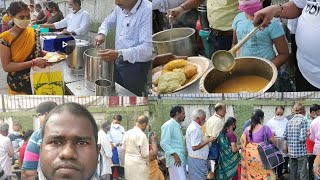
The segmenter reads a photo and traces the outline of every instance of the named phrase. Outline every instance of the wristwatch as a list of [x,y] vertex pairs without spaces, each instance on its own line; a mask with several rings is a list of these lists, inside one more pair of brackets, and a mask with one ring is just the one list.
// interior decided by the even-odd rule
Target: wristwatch
[[118,55],[117,59],[119,60],[123,60],[123,54],[121,50],[119,50],[118,53]]

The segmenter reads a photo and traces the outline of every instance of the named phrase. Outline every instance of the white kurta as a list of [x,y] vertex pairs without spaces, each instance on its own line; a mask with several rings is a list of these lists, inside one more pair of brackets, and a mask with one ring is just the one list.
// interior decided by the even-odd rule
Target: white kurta
[[6,175],[10,175],[12,174],[11,169],[11,159],[9,158],[13,157],[14,153],[13,147],[11,142],[9,138],[4,136],[0,134],[0,165],[4,171]]
[[148,139],[146,135],[140,128],[136,127],[134,127],[134,128],[128,131],[124,134],[123,141],[123,148],[125,151],[125,163],[124,167],[125,171],[125,179],[128,180],[148,180],[149,178],[149,169],[148,165],[149,157],[149,146]]
[[[99,157],[99,161],[97,169],[97,173],[101,176],[108,174],[112,174],[111,170],[111,166],[112,162],[111,163],[112,153],[112,147],[110,141],[109,135],[107,134],[102,130],[101,129],[98,133],[98,144],[100,144],[101,145],[100,154],[102,158]],[[100,169],[100,159],[102,159],[102,166],[100,171]],[[101,175],[100,173],[101,171]]]

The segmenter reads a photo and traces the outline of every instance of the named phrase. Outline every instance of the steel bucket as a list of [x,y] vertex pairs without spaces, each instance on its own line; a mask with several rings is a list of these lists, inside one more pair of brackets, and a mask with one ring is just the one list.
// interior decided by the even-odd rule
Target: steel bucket
[[97,53],[98,52],[94,47],[93,49],[89,49],[85,51],[83,55],[85,62],[85,85],[89,90],[94,91],[95,91],[95,81],[99,79],[104,79],[108,80],[112,82],[112,84],[113,88],[115,83],[114,80],[114,62],[109,62],[103,61]]
[[227,80],[231,79],[240,75],[256,75],[264,78],[270,81],[262,90],[256,93],[262,93],[267,91],[275,82],[278,76],[278,72],[276,66],[270,61],[262,58],[254,57],[247,57],[241,57],[235,58],[235,65],[231,72],[223,72],[213,68],[210,69],[201,77],[199,85],[200,91],[204,93],[210,93],[219,85]]
[[[90,44],[89,42],[84,40],[76,39],[74,44],[74,42],[68,42],[69,46],[72,43],[75,45],[75,48],[72,53],[68,55],[67,64],[68,62],[68,70],[70,74],[75,75],[84,75],[85,68],[85,64],[83,55],[84,51],[90,48]],[[72,48],[71,45],[70,48]]]
[[[195,29],[189,28],[173,28],[172,30],[170,29],[162,31],[157,33],[152,36],[152,40],[153,46],[157,55],[161,54],[170,53],[177,55],[184,56],[194,56],[195,54],[196,46]],[[170,40],[170,36],[172,36],[172,40]]]

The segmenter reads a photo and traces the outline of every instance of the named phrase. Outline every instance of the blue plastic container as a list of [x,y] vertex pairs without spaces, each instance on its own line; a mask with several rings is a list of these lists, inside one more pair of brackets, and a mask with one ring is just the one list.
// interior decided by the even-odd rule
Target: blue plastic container
[[208,41],[208,37],[210,33],[210,31],[202,30],[199,31],[199,35],[201,38],[205,49],[205,53],[207,58],[211,58],[209,54],[209,48]]

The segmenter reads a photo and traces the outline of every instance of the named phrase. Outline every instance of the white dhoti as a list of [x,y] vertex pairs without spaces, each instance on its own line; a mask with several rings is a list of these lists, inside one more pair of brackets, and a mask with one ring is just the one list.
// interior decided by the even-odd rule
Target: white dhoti
[[125,179],[128,180],[149,180],[149,167],[147,161],[140,160],[142,159],[140,158],[134,157],[126,154],[125,157],[125,162],[124,166],[125,172]]
[[178,167],[176,166],[172,166],[168,168],[170,179],[171,180],[186,180],[186,166],[182,166]]

